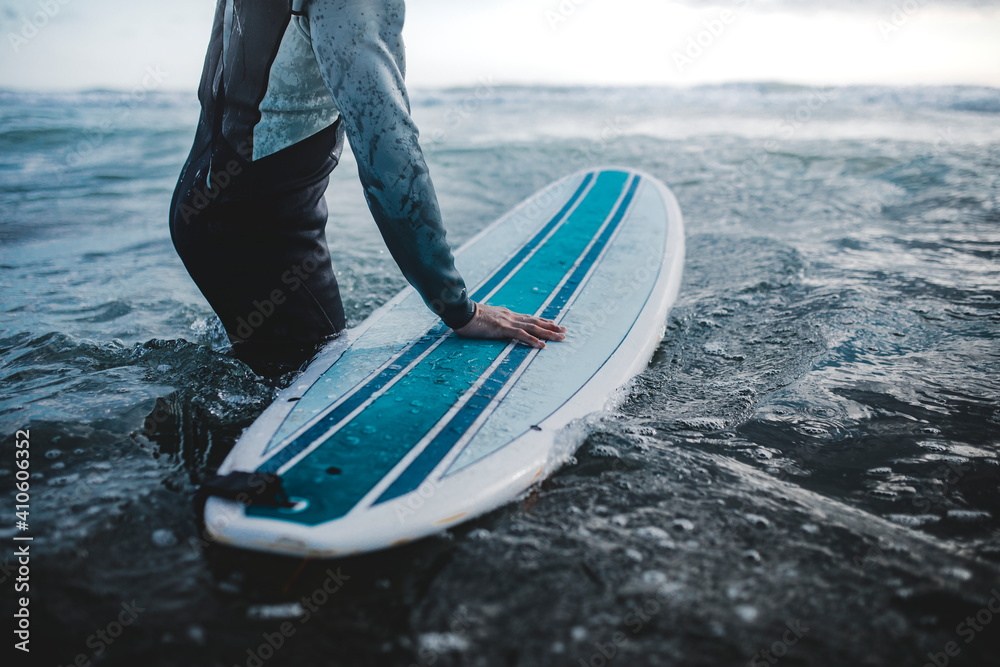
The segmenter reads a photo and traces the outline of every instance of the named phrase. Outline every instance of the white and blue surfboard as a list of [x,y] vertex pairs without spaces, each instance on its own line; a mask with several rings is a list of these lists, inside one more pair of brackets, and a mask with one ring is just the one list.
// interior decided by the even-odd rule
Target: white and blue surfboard
[[653,177],[631,169],[608,168],[579,172],[548,186],[486,229],[456,252],[456,263],[476,300],[552,319],[568,327],[567,339],[537,351],[522,344],[461,339],[438,321],[413,289],[407,288],[361,323],[332,341],[241,437],[218,471],[223,475],[239,471],[278,474],[290,507],[250,505],[210,496],[205,506],[206,533],[216,541],[249,549],[317,557],[341,556],[398,545],[439,531],[508,503],[567,461],[587,434],[573,424],[616,403],[629,380],[644,369],[663,334],[667,314],[679,288],[685,253],[681,213],[673,194]]

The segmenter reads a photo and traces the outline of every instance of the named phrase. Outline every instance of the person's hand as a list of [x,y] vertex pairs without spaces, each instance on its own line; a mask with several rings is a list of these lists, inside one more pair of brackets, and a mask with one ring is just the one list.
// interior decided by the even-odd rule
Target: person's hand
[[460,336],[469,338],[492,339],[508,339],[520,341],[532,347],[540,349],[545,347],[545,340],[560,341],[564,339],[567,329],[548,319],[513,312],[506,308],[477,303],[474,318],[464,326],[454,330]]

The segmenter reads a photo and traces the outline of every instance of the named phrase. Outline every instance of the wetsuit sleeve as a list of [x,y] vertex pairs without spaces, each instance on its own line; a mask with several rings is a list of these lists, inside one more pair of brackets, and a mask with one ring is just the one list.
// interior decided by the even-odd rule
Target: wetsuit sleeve
[[462,278],[455,267],[432,182],[418,140],[418,131],[412,119],[404,81],[404,48],[401,34],[404,18],[404,0],[312,0],[305,5],[313,47],[324,81],[341,113],[352,150],[355,154],[368,205],[388,248],[406,279],[416,288],[426,302],[452,329],[464,326],[475,312]]

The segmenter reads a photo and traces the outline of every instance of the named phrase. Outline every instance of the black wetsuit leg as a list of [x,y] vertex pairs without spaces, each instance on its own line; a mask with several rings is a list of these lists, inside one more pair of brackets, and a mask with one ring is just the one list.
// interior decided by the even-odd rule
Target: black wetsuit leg
[[171,203],[170,226],[173,242],[188,271],[221,320],[233,345],[233,352],[261,374],[272,375],[293,369],[314,354],[318,344],[345,328],[345,315],[326,241],[327,208],[324,194],[343,147],[344,133],[340,121],[307,139],[253,163],[244,158],[248,147],[233,148],[212,129],[213,123],[203,115],[192,151],[182,171]]

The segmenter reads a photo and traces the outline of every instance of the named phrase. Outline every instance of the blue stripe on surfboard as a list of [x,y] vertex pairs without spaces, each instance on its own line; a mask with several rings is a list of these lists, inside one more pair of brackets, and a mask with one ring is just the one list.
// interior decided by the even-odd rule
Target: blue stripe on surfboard
[[638,188],[641,178],[635,177],[613,218],[587,253],[584,259],[542,313],[541,318],[553,319],[560,313],[581,284],[593,264],[601,254],[621,223]]
[[448,331],[447,327],[438,325],[418,340],[389,366],[317,421],[310,426],[290,443],[258,467],[258,472],[275,473],[311,444],[323,436],[332,428],[359,407],[375,393],[387,384],[422,354],[442,335]]
[[453,447],[465,434],[480,415],[485,411],[529,355],[532,348],[520,345],[513,348],[510,353],[500,364],[443,430],[438,433],[427,446],[375,501],[376,505],[417,490],[424,481]]
[[[292,496],[308,499],[309,505],[295,514],[257,506],[247,508],[247,514],[315,525],[344,515],[401,461],[419,441],[434,427],[508,346],[498,341],[471,342],[445,335],[437,346],[392,385],[373,398],[371,404],[312,444],[299,461],[282,472],[286,490]],[[576,209],[568,214],[566,224],[556,227],[551,238],[545,241],[488,300],[525,312],[539,312],[558,289],[612,217],[630,179],[627,172],[602,171]]]
[[483,284],[477,288],[471,298],[476,301],[483,299],[499,285],[542,241],[564,218],[573,207],[586,189],[595,178],[595,173],[588,173],[576,191],[557,214],[530,240],[526,244]]
[[[338,405],[321,416],[304,430],[293,436],[291,442],[258,467],[259,472],[275,473],[330,430],[371,397],[376,392],[390,382],[439,338],[450,331],[444,325],[438,324],[426,333],[393,363],[372,379],[360,385]],[[564,220],[568,212],[573,208],[596,177],[594,172],[590,172],[583,178],[581,183],[564,205],[536,234],[482,284],[476,289],[471,298],[478,301],[482,300],[510,275],[528,255],[538,247],[550,232]]]
[[[445,428],[437,434],[427,446],[380,496],[374,504],[379,504],[417,490],[423,482],[468,431],[483,412],[487,409],[522,365],[531,364],[528,358],[531,348],[524,346],[516,346],[468,401],[456,414]],[[612,219],[570,276],[545,308],[541,316],[550,319],[556,319],[569,302],[623,220],[641,180],[637,177],[633,181]]]

